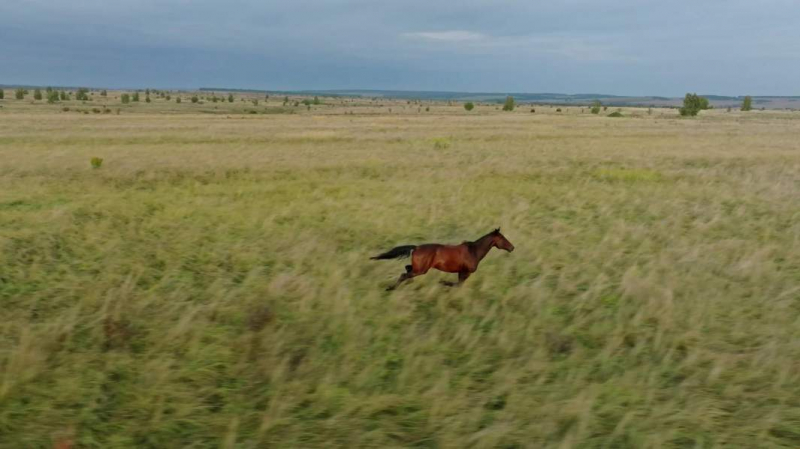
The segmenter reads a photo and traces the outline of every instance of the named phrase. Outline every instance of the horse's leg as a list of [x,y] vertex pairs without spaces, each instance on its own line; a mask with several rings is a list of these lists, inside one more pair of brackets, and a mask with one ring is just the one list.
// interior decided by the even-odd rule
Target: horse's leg
[[411,279],[416,276],[413,272],[412,265],[405,265],[406,273],[403,273],[398,279],[395,284],[390,286],[385,290],[389,291],[393,290],[398,287],[402,283]]
[[463,271],[458,273],[458,282],[442,281],[441,282],[442,284],[450,287],[454,287],[462,285],[471,274],[469,271]]

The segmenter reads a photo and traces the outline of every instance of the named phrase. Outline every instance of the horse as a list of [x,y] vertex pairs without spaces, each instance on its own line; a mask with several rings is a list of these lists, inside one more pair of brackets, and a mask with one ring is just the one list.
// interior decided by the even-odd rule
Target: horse
[[394,285],[387,287],[387,291],[393,290],[405,281],[425,274],[432,268],[449,273],[458,273],[458,283],[442,281],[445,286],[461,286],[477,269],[480,262],[494,246],[510,253],[514,250],[514,245],[502,235],[499,227],[493,231],[472,242],[465,241],[458,245],[429,244],[417,245],[401,245],[369,259],[374,260],[385,260],[402,258],[411,256],[411,264],[405,266],[406,272],[401,275]]

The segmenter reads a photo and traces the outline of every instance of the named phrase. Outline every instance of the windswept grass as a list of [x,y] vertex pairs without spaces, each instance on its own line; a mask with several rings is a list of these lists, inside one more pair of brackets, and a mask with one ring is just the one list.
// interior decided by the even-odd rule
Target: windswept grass
[[[691,122],[661,117],[606,121],[588,114],[514,113],[452,114],[435,109],[426,116],[276,114],[236,120],[208,114],[69,115],[4,112],[0,138],[0,446],[4,448],[47,448],[66,437],[82,448],[422,447],[427,448],[795,448],[800,446],[800,221],[800,120],[745,120],[713,111]],[[499,225],[517,248],[513,254],[492,252],[461,290],[437,285],[446,275],[431,273],[389,294],[382,289],[402,272],[404,262],[370,262],[367,257],[400,244],[472,239]],[[454,144],[445,152],[433,148],[443,134]],[[99,171],[86,162],[94,156],[105,160]],[[71,145],[49,145],[56,138]]]

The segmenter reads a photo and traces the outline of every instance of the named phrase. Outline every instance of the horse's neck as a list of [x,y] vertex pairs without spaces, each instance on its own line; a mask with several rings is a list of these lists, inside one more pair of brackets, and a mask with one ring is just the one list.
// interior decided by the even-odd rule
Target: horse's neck
[[472,243],[473,250],[476,257],[478,261],[482,260],[488,253],[492,246],[492,235],[487,235]]

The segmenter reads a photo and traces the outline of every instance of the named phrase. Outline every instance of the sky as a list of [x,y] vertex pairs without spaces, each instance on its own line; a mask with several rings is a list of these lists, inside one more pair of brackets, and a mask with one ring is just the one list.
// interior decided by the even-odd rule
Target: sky
[[550,93],[681,96],[687,92],[723,95],[800,95],[800,2],[793,0],[546,0],[225,0],[0,0],[0,84],[15,84],[125,88],[183,88],[216,87],[274,90],[364,89]]

